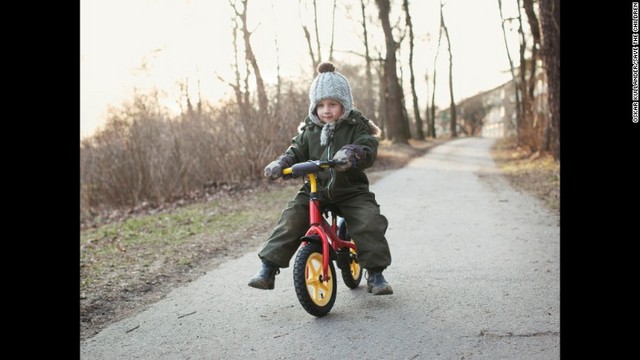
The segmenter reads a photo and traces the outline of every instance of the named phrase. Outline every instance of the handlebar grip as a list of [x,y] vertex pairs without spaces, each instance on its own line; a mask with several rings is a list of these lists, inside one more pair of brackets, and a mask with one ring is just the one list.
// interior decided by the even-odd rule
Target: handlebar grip
[[298,177],[311,173],[315,173],[321,170],[321,166],[316,162],[312,161],[307,162],[294,164],[291,168],[291,172],[293,176],[294,177]]
[[334,167],[335,165],[339,165],[346,164],[348,161],[338,161],[334,160],[318,161],[308,160],[310,161],[295,164],[288,168],[282,170],[283,175],[291,175],[296,178],[307,174],[316,173],[325,168],[330,167]]

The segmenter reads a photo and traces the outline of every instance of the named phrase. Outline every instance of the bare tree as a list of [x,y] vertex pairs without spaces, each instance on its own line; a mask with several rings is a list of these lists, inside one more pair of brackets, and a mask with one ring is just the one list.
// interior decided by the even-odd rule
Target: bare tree
[[[385,78],[385,71],[384,69],[385,65],[385,61],[379,61],[377,71],[379,87],[379,108],[378,112],[380,116],[380,126],[385,137],[385,138],[389,138],[388,132],[389,134],[387,123],[388,125],[389,120],[387,117],[387,110],[389,105],[387,99],[388,88],[388,84]],[[378,52],[378,58],[382,59],[382,54]]]
[[[301,14],[300,16],[301,25],[303,30],[312,64],[312,68],[315,69],[322,60],[322,50],[321,45],[317,3],[316,0],[313,0],[312,4],[313,8],[313,22],[315,42],[315,51],[314,48],[313,41],[309,29],[303,20]],[[332,13],[331,36],[329,47],[329,61],[333,61],[334,45],[335,19],[335,14],[337,6],[337,1],[334,0],[333,5]],[[299,0],[299,12],[307,8],[307,4],[303,0]]]
[[523,0],[523,7],[527,16],[529,26],[533,41],[531,48],[531,60],[528,88],[529,96],[532,100],[534,97],[534,93],[537,67],[538,49],[540,46],[541,41],[540,36],[539,22],[533,7],[533,0]]
[[[401,106],[402,112],[403,112],[401,118],[403,119],[402,122],[403,127],[404,137],[408,139],[412,137],[411,134],[411,127],[409,121],[409,116],[407,111],[405,97],[403,89],[404,89],[404,67],[401,65],[397,67],[400,90],[402,108]],[[397,58],[403,58],[402,53],[402,48],[401,44],[405,37],[405,33],[404,28],[397,42]],[[397,24],[395,27],[398,28]]]
[[560,52],[560,0],[541,0],[539,1],[542,36],[542,51],[545,63],[545,67],[547,78],[547,91],[549,114],[550,118],[545,133],[542,149],[550,151],[556,161],[560,161],[560,58],[558,55]]
[[[313,22],[314,24],[316,43],[316,47],[318,56],[318,60],[321,61],[322,59],[321,50],[320,35],[318,27],[318,22],[317,5],[316,0],[313,0],[314,20]],[[314,68],[316,64],[314,64]]]
[[[308,28],[306,24],[303,20],[299,12],[300,23],[307,43],[308,50],[311,60],[311,68],[315,69],[315,68],[320,62],[320,56],[316,57],[312,43],[311,36]],[[299,11],[302,11],[303,6],[302,5],[303,0],[299,0]],[[304,7],[306,7],[306,3],[305,5]]]
[[483,97],[476,96],[465,100],[458,104],[461,117],[460,122],[460,131],[467,136],[478,136],[481,132],[485,116],[491,109],[493,105],[487,105],[483,103]]
[[447,41],[448,45],[449,61],[449,82],[450,104],[450,112],[451,116],[450,121],[450,137],[457,137],[457,124],[456,107],[454,98],[453,85],[453,79],[452,75],[453,63],[452,57],[451,43],[449,35],[448,30],[445,23],[443,13],[443,3],[441,2],[440,10],[441,24],[445,34]]
[[366,83],[365,92],[366,102],[364,105],[364,109],[372,113],[372,115],[375,108],[375,104],[373,92],[373,83],[372,64],[372,60],[370,54],[369,41],[368,43],[367,19],[365,9],[365,1],[361,0],[360,5],[361,3],[362,24],[363,32],[363,39],[365,50],[365,69]]
[[400,85],[396,69],[397,63],[396,56],[397,44],[393,37],[391,26],[389,19],[390,11],[390,0],[375,0],[379,11],[379,17],[381,21],[385,37],[386,50],[384,64],[384,80],[386,87],[386,96],[385,117],[387,121],[388,139],[393,143],[399,143],[408,144],[408,138],[405,127],[406,119],[402,116],[405,112],[402,100],[402,89]]
[[337,0],[334,0],[333,4],[332,13],[331,37],[331,38],[329,50],[329,61],[333,62],[334,45],[335,35],[335,21],[336,17],[335,16],[337,5]]
[[[518,6],[518,32],[520,36],[520,78],[519,82],[522,99],[522,122],[518,124],[518,144],[527,147],[531,153],[539,150],[543,129],[541,121],[538,121],[539,115],[535,110],[536,99],[534,91],[537,79],[536,73],[538,58],[537,50],[540,46],[540,38],[537,19],[533,7],[534,3],[530,0],[523,0],[523,7]],[[524,9],[528,19],[530,33],[525,33],[521,11]],[[529,36],[533,39],[530,48],[527,42]],[[525,54],[528,49],[532,53],[528,59]]]
[[231,0],[229,1],[237,17],[241,22],[241,29],[243,36],[245,51],[245,59],[250,64],[255,76],[256,88],[258,95],[258,104],[260,113],[264,114],[268,114],[268,100],[263,79],[250,41],[251,33],[248,29],[247,24],[247,15],[248,5],[247,7],[248,0],[241,0],[242,10],[239,10],[235,2]]
[[[520,42],[520,76],[519,85],[522,96],[522,122],[518,124],[518,144],[527,147],[529,151],[533,153],[541,150],[541,145],[543,141],[545,129],[549,120],[547,114],[538,110],[542,98],[536,96],[535,91],[536,85],[542,76],[537,74],[537,70],[540,56],[537,51],[541,46],[541,42],[540,25],[534,7],[535,4],[533,0],[523,0],[522,9],[518,6],[518,14]],[[525,33],[522,19],[521,10],[524,10],[527,16],[529,33]],[[528,58],[524,54],[529,49],[530,54]],[[526,41],[531,40],[531,44],[529,47]]]
[[520,7],[520,0],[517,0],[518,4],[518,33],[520,37],[519,56],[520,65],[519,74],[520,80],[519,78],[518,84],[520,87],[520,93],[523,95],[520,112],[522,116],[519,123],[517,124],[518,132],[517,144],[521,145],[527,131],[525,128],[527,116],[527,107],[526,103],[529,101],[526,90],[526,60],[525,56],[526,46],[527,43],[522,24],[522,17]]
[[[249,90],[246,86],[243,91],[241,80],[241,76],[239,62],[239,57],[238,50],[239,46],[238,41],[238,31],[239,33],[237,18],[233,16],[232,21],[233,26],[232,37],[232,46],[234,53],[234,63],[232,64],[234,71],[234,82],[229,82],[222,77],[218,74],[217,76],[220,81],[230,86],[233,90],[236,98],[236,102],[240,108],[244,107],[244,103],[248,100],[248,94]],[[249,80],[245,78],[245,82]],[[247,98],[244,98],[246,94]]]
[[410,82],[412,94],[413,107],[416,127],[416,131],[415,138],[420,140],[424,140],[425,136],[422,128],[423,126],[419,106],[418,98],[416,90],[414,68],[413,64],[414,42],[414,37],[413,26],[411,21],[411,17],[409,9],[409,4],[408,0],[403,0],[403,8],[405,12],[406,23],[409,33],[409,58],[410,78]]
[[431,99],[431,114],[428,132],[428,136],[436,139],[435,120],[435,97],[436,89],[437,67],[437,62],[439,54],[440,49],[443,30],[442,21],[442,17],[440,17],[439,31],[435,58],[434,56],[433,77],[432,76],[433,85]]
[[[431,130],[431,123],[432,125],[430,114],[431,114],[430,103],[429,98],[430,100],[429,75],[429,70],[427,69],[425,74],[426,92],[425,113],[425,119],[427,126],[427,136],[430,136]],[[433,130],[435,134],[435,129],[433,129]]]
[[520,137],[518,136],[519,128],[518,124],[521,124],[523,115],[522,113],[522,109],[520,89],[517,74],[516,76],[515,70],[511,56],[510,50],[508,44],[505,26],[505,22],[513,20],[512,18],[508,19],[505,19],[503,13],[502,0],[497,0],[498,4],[501,21],[501,25],[503,34],[503,38],[505,45],[506,50],[509,63],[512,80],[514,87],[515,100],[516,118],[516,122],[515,126],[516,132],[516,138]]
[[[277,71],[276,87],[275,106],[273,112],[273,117],[277,119],[280,118],[280,108],[282,100],[282,81],[280,63],[279,38],[277,32],[274,35],[274,43],[276,55],[276,73]],[[272,5],[272,11],[273,9],[273,3]],[[273,18],[275,19],[275,14]]]

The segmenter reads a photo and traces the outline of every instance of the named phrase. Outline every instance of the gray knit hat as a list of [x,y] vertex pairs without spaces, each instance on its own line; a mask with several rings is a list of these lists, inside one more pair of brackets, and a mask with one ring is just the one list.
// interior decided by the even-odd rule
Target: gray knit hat
[[310,103],[309,110],[309,116],[313,122],[319,125],[322,124],[318,118],[315,110],[318,103],[323,100],[331,98],[340,102],[344,108],[344,112],[341,118],[344,118],[348,116],[353,107],[353,101],[351,89],[348,81],[343,75],[336,71],[335,66],[331,63],[326,62],[319,65],[317,69],[318,75],[313,81],[310,87],[309,96]]

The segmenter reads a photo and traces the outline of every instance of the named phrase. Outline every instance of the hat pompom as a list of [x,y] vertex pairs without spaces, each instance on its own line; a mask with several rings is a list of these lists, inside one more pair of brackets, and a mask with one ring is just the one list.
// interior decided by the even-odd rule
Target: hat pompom
[[334,65],[332,63],[327,62],[319,64],[317,69],[318,73],[333,72],[336,70]]

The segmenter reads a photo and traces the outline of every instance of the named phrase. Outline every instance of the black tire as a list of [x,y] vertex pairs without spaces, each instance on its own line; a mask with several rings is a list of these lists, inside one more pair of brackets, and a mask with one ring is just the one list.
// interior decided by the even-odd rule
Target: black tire
[[[342,278],[345,285],[351,289],[354,289],[358,287],[361,281],[363,273],[363,268],[359,265],[356,252],[349,248],[349,262],[348,266],[341,269]],[[353,242],[353,240],[350,241]]]
[[321,281],[322,265],[322,246],[318,243],[309,243],[299,250],[294,261],[293,273],[294,287],[299,301],[302,306],[308,313],[317,317],[322,317],[329,313],[335,303],[337,292],[336,272],[332,261],[329,262],[329,271],[330,281]]

